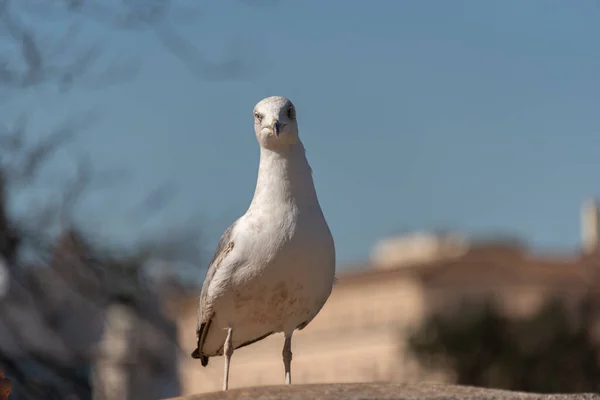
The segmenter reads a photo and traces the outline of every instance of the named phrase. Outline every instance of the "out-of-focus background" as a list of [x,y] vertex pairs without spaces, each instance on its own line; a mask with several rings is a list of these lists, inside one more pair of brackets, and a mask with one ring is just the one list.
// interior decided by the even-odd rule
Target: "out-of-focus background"
[[[208,260],[222,232],[245,210],[253,194],[259,153],[252,127],[252,106],[267,95],[285,95],[294,101],[320,200],[336,241],[338,281],[328,302],[311,325],[294,336],[294,383],[425,380],[541,392],[597,391],[600,380],[600,291],[599,211],[594,196],[600,193],[600,11],[598,1],[446,1],[122,0],[0,0],[0,367],[13,382],[13,399],[149,399],[220,390],[223,359],[214,358],[206,369],[189,356],[195,344],[196,307]],[[280,334],[234,352],[230,387],[283,383]]]

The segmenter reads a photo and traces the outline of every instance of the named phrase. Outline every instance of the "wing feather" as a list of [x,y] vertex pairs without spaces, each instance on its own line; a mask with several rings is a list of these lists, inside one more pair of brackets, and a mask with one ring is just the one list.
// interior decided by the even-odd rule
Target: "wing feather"
[[217,247],[209,264],[206,277],[203,284],[198,309],[198,320],[196,336],[197,336],[197,347],[192,354],[192,357],[201,359],[202,365],[205,366],[208,364],[208,357],[202,353],[202,348],[207,336],[214,313],[211,306],[210,299],[208,299],[208,293],[209,287],[214,277],[219,266],[223,260],[234,248],[234,243],[232,239],[232,233],[237,221],[226,230],[218,242]]

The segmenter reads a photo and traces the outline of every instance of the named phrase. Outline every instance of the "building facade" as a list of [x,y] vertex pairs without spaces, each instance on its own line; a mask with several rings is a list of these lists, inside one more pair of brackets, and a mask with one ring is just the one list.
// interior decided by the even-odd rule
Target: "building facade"
[[[481,301],[489,298],[509,316],[524,317],[536,313],[550,297],[560,297],[576,306],[587,293],[595,290],[600,270],[600,254],[597,250],[597,209],[588,202],[582,212],[583,249],[568,253],[534,253],[518,241],[509,238],[471,241],[456,235],[439,235],[423,233],[385,240],[375,246],[369,265],[347,269],[337,275],[337,282],[327,303],[315,319],[303,330],[294,335],[292,347],[293,354],[292,375],[294,383],[390,381],[409,382],[426,380],[443,382],[452,379],[449,374],[422,370],[407,348],[407,336],[428,316],[441,310],[458,312],[463,300]],[[214,357],[206,368],[189,356],[195,345],[196,312],[199,299],[197,295],[177,300],[174,306],[181,350],[180,369],[183,395],[221,390],[224,358]],[[279,334],[235,351],[232,359],[230,387],[283,384],[284,379],[282,356],[283,336]]]

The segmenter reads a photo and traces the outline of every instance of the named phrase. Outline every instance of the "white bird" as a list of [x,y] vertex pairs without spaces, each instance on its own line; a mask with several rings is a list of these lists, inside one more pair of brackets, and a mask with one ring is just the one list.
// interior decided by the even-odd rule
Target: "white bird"
[[305,149],[299,137],[295,106],[286,98],[275,96],[263,99],[254,107],[254,127],[260,150],[260,160],[256,187],[253,199],[247,211],[225,231],[218,244],[202,288],[198,312],[197,347],[192,356],[201,360],[203,366],[207,366],[209,357],[225,355],[223,390],[227,390],[228,386],[230,360],[234,350],[261,340],[274,333],[283,332],[285,339],[282,353],[285,372],[285,384],[291,384],[291,341],[294,330],[301,330],[318,314],[331,293],[335,272],[335,250],[334,241],[318,201],[312,177],[312,171],[306,158]]

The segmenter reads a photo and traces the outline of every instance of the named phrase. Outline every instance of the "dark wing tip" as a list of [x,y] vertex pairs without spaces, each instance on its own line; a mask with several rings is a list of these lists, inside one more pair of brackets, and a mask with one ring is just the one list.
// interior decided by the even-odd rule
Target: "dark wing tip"
[[304,322],[299,325],[298,325],[297,329],[300,330],[304,329],[309,323],[311,321],[306,321]]
[[191,357],[195,359],[200,359],[201,361],[202,366],[205,367],[208,365],[209,358],[206,356],[200,353],[199,349],[196,349],[192,352]]
[[196,359],[200,359],[203,367],[207,366],[209,358],[206,355],[202,354],[201,349],[206,338],[207,333],[211,323],[213,319],[209,319],[208,323],[202,323],[198,329],[197,332],[198,341],[196,349],[191,354],[192,358]]

